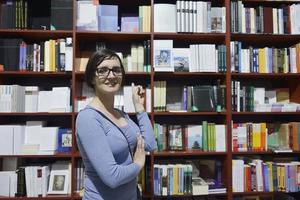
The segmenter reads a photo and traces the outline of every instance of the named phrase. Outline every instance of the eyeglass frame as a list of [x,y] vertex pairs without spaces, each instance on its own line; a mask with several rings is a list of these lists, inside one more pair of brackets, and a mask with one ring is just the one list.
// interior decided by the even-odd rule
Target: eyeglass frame
[[[119,77],[123,76],[123,71],[121,66],[114,66],[111,68],[104,66],[102,67],[96,68],[95,72],[97,76],[102,78],[103,77],[107,78],[109,75],[111,71],[112,73],[115,77]],[[104,68],[108,70],[109,71],[105,73],[107,73],[106,75],[104,74],[99,73],[98,70]],[[118,68],[120,69],[120,74],[116,74],[116,72],[114,71],[117,67]]]

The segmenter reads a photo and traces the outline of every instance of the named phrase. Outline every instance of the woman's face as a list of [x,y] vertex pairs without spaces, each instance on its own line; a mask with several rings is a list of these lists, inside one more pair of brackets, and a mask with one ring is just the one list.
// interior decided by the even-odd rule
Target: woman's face
[[111,58],[113,59],[108,59],[103,61],[96,69],[94,83],[95,81],[95,89],[98,93],[105,94],[114,94],[120,89],[123,77],[122,73],[122,69],[119,60],[117,59]]

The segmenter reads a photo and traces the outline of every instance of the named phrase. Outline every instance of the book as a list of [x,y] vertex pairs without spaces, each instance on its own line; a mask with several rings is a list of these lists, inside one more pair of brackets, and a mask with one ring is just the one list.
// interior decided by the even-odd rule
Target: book
[[139,32],[139,17],[131,16],[125,16],[121,17],[121,32]]
[[213,91],[213,87],[211,86],[205,85],[207,86],[204,85],[200,86],[193,86],[192,91],[192,111],[201,112],[201,111],[204,112],[204,111],[209,112],[215,111],[215,99]]
[[98,24],[98,31],[106,31],[117,32],[118,30],[118,6],[116,5],[104,5],[100,4],[97,8]]

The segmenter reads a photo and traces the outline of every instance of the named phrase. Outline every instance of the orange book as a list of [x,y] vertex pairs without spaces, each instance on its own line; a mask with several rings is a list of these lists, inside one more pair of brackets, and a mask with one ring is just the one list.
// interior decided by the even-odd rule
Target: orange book
[[296,122],[291,122],[289,128],[290,128],[289,133],[289,142],[290,146],[293,151],[297,151],[299,150],[298,137],[299,137],[298,134],[298,124],[300,123]]

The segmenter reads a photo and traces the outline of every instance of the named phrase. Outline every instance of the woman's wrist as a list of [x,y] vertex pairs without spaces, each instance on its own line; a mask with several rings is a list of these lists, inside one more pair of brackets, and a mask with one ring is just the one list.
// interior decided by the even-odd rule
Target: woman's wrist
[[134,106],[135,107],[135,111],[136,113],[140,113],[145,112],[144,106],[139,104]]

